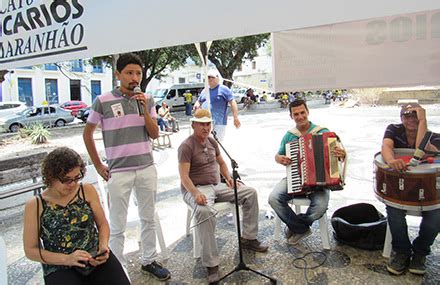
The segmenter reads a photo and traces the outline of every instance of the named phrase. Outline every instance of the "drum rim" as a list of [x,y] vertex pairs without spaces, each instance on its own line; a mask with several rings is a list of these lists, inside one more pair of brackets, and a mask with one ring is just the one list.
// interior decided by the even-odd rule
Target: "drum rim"
[[[406,175],[411,176],[411,175],[436,174],[440,173],[440,172],[439,168],[422,168],[418,169],[413,167],[413,168],[403,172],[405,176]],[[378,157],[380,157],[383,162],[383,159],[381,153],[382,152],[377,152],[374,156],[374,165],[388,172],[399,173],[398,171],[391,169],[388,165],[380,161],[378,161]],[[395,151],[395,153],[406,154],[410,154],[408,153],[412,151],[412,155],[413,154],[415,150],[411,149],[401,148],[403,149],[394,149],[397,150],[402,150],[400,151]],[[374,172],[376,172],[376,169],[374,169]]]
[[392,207],[409,211],[429,211],[433,210],[440,209],[440,203],[435,204],[431,205],[407,205],[399,203],[394,202],[384,198],[384,197],[379,194],[378,194],[375,189],[375,195],[377,199],[387,205]]

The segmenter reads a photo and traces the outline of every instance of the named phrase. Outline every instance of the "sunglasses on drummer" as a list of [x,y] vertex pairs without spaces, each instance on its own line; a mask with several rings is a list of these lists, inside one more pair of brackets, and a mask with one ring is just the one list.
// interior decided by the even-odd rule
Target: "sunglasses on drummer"
[[405,112],[401,115],[406,118],[410,118],[412,117],[417,118],[417,114],[416,111],[409,111]]

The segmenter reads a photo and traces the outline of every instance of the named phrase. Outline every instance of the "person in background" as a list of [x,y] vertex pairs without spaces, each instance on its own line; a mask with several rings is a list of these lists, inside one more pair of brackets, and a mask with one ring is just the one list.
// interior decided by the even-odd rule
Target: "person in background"
[[185,115],[187,116],[191,116],[192,112],[192,110],[193,104],[192,106],[193,97],[192,92],[191,94],[190,90],[185,90],[187,91],[183,94],[185,101]]
[[[422,218],[418,235],[411,244],[408,234],[406,219],[406,210],[388,205],[386,207],[388,223],[391,233],[392,239],[392,253],[387,265],[387,269],[391,274],[400,275],[408,269],[411,273],[421,275],[425,273],[426,269],[425,263],[426,257],[430,252],[430,248],[439,233],[440,227],[440,209],[426,211],[422,211]],[[414,149],[418,148],[428,129],[425,110],[418,103],[410,103],[402,105],[400,113],[401,124],[390,124],[387,128],[385,132],[382,144],[382,157],[389,167],[397,171],[407,171],[408,165],[401,159],[394,156],[394,149],[401,148],[409,148]],[[437,152],[440,147],[440,141],[437,133],[426,148]]]
[[[28,201],[25,206],[24,215],[23,241],[25,254],[29,259],[42,263],[45,284],[130,284],[128,279],[119,261],[109,249],[109,227],[97,193],[93,185],[79,183],[85,174],[85,164],[79,155],[71,149],[62,147],[52,151],[44,158],[41,169],[43,181],[46,187],[42,193]],[[87,264],[91,269],[91,273],[85,276],[78,271],[84,269]]]
[[[165,101],[163,101],[162,104],[161,108],[159,108],[158,112],[159,116],[158,121],[161,131],[165,130],[170,131],[177,132],[179,129],[177,120],[173,117],[171,116],[169,107]],[[159,122],[162,121],[162,124],[160,123]]]
[[[223,141],[225,135],[227,122],[227,112],[228,102],[230,104],[234,120],[234,126],[238,129],[241,125],[240,121],[238,117],[238,108],[231,91],[228,87],[219,83],[219,79],[220,80],[218,71],[214,70],[209,70],[207,76],[208,76],[209,92],[210,99],[211,111],[213,118],[213,129],[217,134],[218,140]],[[201,107],[203,108],[203,105],[206,101],[206,96],[208,92],[202,92],[195,104],[194,109],[196,110]]]
[[[141,272],[151,275],[159,280],[166,280],[170,278],[170,272],[161,264],[157,262],[155,221],[154,217],[157,188],[157,171],[155,166],[152,152],[151,139],[156,139],[159,135],[156,110],[153,98],[143,93],[133,93],[134,88],[138,86],[142,79],[142,62],[136,54],[128,53],[119,56],[116,65],[116,75],[120,82],[120,86],[111,91],[96,97],[91,109],[83,134],[83,138],[90,157],[98,173],[108,182],[110,223],[110,247],[124,267],[126,263],[123,253],[129,201],[132,190],[138,202],[138,210],[141,226]],[[98,154],[93,135],[99,123],[101,126],[108,165],[103,164]],[[139,110],[139,103],[143,111],[143,115]]]

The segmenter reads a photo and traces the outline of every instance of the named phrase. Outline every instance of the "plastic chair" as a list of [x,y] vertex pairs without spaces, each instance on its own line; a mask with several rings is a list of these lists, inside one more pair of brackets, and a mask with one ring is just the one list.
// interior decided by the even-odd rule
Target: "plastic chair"
[[[109,203],[108,194],[106,190],[104,185],[104,181],[101,176],[99,176],[94,166],[89,164],[86,168],[86,174],[82,181],[84,183],[88,183],[93,184],[96,188],[100,197],[101,203],[103,207],[107,219],[109,219],[109,209],[108,205]],[[156,227],[156,234],[159,244],[163,259],[167,259],[169,255],[164,239],[160,219],[156,211],[154,216]]]
[[[383,254],[383,257],[389,258],[391,254],[392,248],[392,237],[391,233],[388,222],[387,224],[387,227],[384,245],[383,251],[382,256]],[[409,211],[408,209],[407,214],[408,215],[421,217],[422,216],[422,212],[420,211]]]
[[[226,202],[216,202],[218,203],[214,203],[213,208],[218,211],[218,213],[224,212],[229,210],[231,211],[233,215],[233,219],[235,227],[237,227],[236,222],[236,218],[235,205],[234,203]],[[193,232],[193,257],[196,258],[200,257],[201,251],[200,253],[201,249],[200,237],[198,232],[198,228],[199,227],[195,226],[192,228]],[[190,235],[191,223],[193,219],[191,219],[192,215],[192,208],[188,205],[187,216],[186,231],[186,235]]]
[[[317,221],[319,221],[320,237],[321,235],[322,244],[324,249],[331,249],[329,239],[328,225],[327,212]],[[295,206],[295,210],[296,214],[302,213],[301,212],[301,206],[309,206],[310,204],[310,200],[306,198],[296,198],[292,200],[291,199],[291,204]],[[275,223],[274,236],[276,240],[280,240],[281,238],[281,220],[276,214],[275,216]]]

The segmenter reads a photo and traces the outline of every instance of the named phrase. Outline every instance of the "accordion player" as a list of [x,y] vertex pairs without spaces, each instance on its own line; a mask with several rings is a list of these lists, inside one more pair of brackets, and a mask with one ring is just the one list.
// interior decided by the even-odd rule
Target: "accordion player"
[[339,139],[333,131],[319,134],[308,134],[301,136],[298,140],[292,141],[286,144],[286,155],[290,158],[292,163],[288,165],[286,169],[287,175],[287,193],[295,195],[305,195],[311,192],[316,186],[320,186],[333,190],[343,190],[345,171],[345,162],[343,171],[341,163],[333,153],[333,149],[339,145]]

